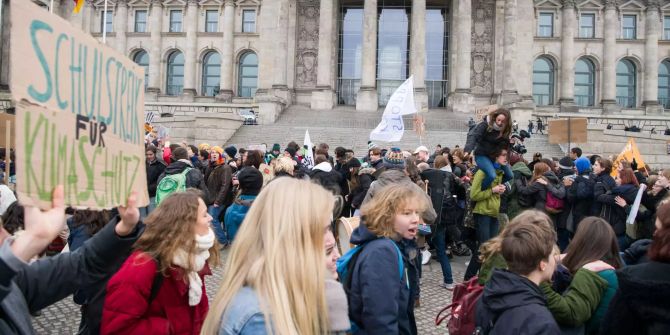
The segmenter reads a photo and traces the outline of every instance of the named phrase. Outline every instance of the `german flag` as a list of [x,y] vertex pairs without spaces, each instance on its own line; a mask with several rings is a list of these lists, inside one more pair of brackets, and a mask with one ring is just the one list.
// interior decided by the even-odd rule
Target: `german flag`
[[75,6],[73,12],[75,13],[79,13],[85,1],[86,0],[73,0],[75,4]]

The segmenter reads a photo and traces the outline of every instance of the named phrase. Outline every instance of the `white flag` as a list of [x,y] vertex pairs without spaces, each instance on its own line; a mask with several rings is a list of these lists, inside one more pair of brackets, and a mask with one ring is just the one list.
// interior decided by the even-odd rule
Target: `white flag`
[[307,129],[305,135],[304,139],[304,143],[303,143],[306,148],[305,151],[305,155],[304,155],[302,164],[307,168],[310,169],[314,166],[314,159],[312,149],[313,144],[312,143],[309,134],[308,130]]
[[645,191],[647,187],[646,184],[640,184],[640,186],[633,205],[632,206],[629,214],[626,221],[627,224],[634,224],[639,208],[641,201],[642,196]]
[[384,111],[380,124],[370,133],[370,140],[376,141],[393,142],[400,141],[404,133],[404,124],[402,116],[413,114],[417,112],[415,107],[413,93],[413,76],[410,76],[404,83],[397,88],[390,98]]

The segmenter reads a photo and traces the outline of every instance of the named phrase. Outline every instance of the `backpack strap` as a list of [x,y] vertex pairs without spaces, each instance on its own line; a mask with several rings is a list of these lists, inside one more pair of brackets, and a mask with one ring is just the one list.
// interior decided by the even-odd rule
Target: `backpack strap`
[[157,265],[157,270],[155,274],[153,279],[149,297],[148,304],[149,306],[154,301],[162,285],[164,278],[164,277],[160,270],[160,261],[156,259],[154,259]]

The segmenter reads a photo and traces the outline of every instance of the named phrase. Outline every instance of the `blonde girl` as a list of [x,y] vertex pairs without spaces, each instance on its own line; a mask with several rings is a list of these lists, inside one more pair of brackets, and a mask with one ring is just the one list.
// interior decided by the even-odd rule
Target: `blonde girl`
[[238,232],[225,268],[225,278],[214,299],[202,330],[202,334],[323,334],[329,331],[328,313],[324,285],[328,277],[324,247],[324,236],[332,218],[333,196],[321,186],[306,181],[289,178],[278,178],[266,186],[255,201]]

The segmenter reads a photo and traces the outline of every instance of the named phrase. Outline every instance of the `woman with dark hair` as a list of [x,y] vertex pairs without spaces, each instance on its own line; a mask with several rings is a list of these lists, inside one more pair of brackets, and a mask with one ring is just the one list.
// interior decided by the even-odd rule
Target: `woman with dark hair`
[[663,201],[657,209],[656,229],[650,249],[648,254],[650,261],[646,263],[627,267],[617,272],[619,287],[602,322],[601,334],[670,334],[670,310],[667,305],[670,300],[670,201]]
[[[510,145],[510,136],[512,128],[512,123],[509,111],[501,108],[492,112],[481,122],[468,133],[466,144],[464,148],[464,152],[469,155],[474,150],[476,165],[485,173],[485,177],[482,181],[481,190],[487,190],[496,177],[496,170],[494,167],[495,159],[490,158],[495,156],[495,152],[501,149],[508,149]],[[501,167],[504,173],[503,183],[513,179],[513,173],[508,163]]]
[[616,187],[616,183],[611,174],[613,166],[612,161],[601,157],[598,157],[593,165],[593,171],[596,176],[594,188],[594,200],[591,215],[598,216],[601,214],[603,203],[598,201],[599,196],[606,193]]
[[426,190],[426,186],[425,182],[421,179],[420,172],[417,166],[416,159],[412,156],[405,159],[405,172],[412,182],[413,182],[418,186],[425,191]]
[[264,162],[264,158],[262,152],[257,150],[250,150],[246,152],[246,158],[241,165],[246,166],[251,166],[257,168],[255,169],[259,169],[260,165]]
[[89,239],[103,228],[111,219],[111,215],[109,211],[105,210],[100,211],[86,210],[75,210],[74,215],[66,221],[70,232],[67,239],[70,251],[75,251]]
[[600,216],[608,222],[613,228],[618,238],[620,250],[625,250],[630,243],[626,233],[626,220],[628,216],[626,206],[631,206],[635,201],[639,186],[636,177],[631,169],[625,169],[620,171],[615,180],[616,186],[608,192],[597,197],[596,201],[602,204],[602,208]]
[[[562,264],[570,273],[572,280],[564,296],[557,293],[547,284],[541,286],[546,297],[549,309],[558,323],[564,327],[580,327],[584,326],[586,334],[597,334],[600,327],[600,323],[619,284],[614,270],[622,268],[616,236],[610,225],[601,218],[593,217],[587,217],[580,222],[575,235],[567,249]],[[584,273],[582,269],[589,271]]]
[[533,175],[528,186],[518,185],[518,191],[523,195],[535,198],[535,208],[546,213],[551,217],[555,224],[556,222],[557,208],[552,207],[550,203],[550,197],[558,199],[564,199],[566,195],[565,187],[553,171],[549,165],[543,162],[539,162],[534,165]]

